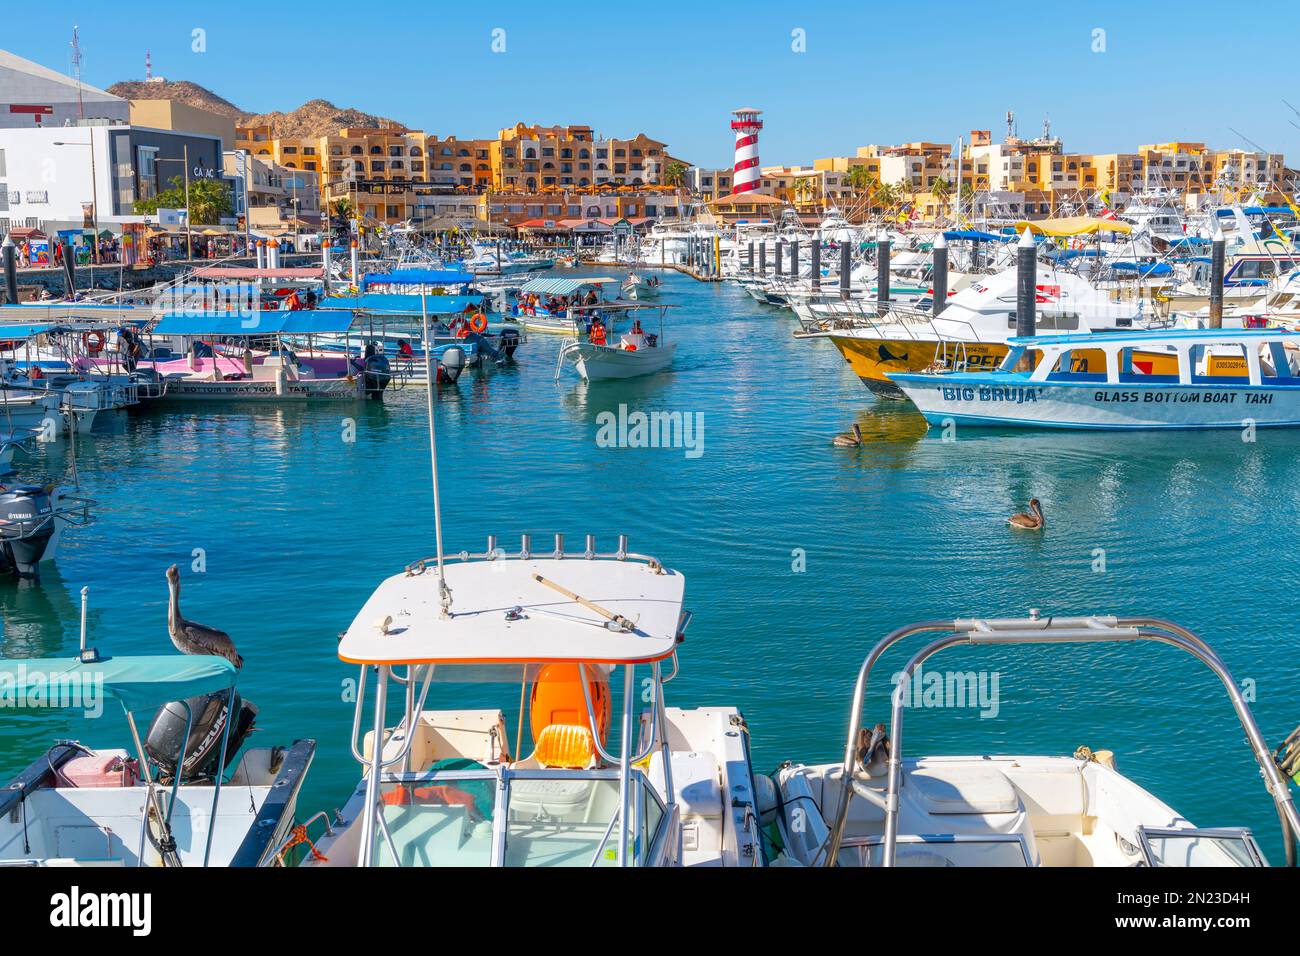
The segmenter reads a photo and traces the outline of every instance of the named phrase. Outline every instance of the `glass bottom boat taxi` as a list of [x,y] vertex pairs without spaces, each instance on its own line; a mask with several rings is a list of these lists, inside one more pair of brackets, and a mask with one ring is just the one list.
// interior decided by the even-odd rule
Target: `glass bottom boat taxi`
[[[581,553],[565,552],[559,535],[553,551],[534,554],[525,535],[519,553],[508,555],[489,537],[487,551],[419,562],[381,583],[342,637],[338,656],[360,669],[351,747],[364,775],[337,819],[322,819],[326,830],[302,862],[310,866],[567,866],[762,865],[746,724],[739,711],[729,707],[667,708],[662,690],[677,674],[677,651],[690,615],[682,611],[684,578],[649,556],[631,554],[623,537],[615,553],[597,554],[592,536]],[[494,684],[499,695],[486,708],[457,706]],[[435,688],[450,704],[432,710],[427,699]],[[506,706],[518,702],[516,727],[508,726]],[[369,709],[371,730],[357,740]]]
[[[996,370],[985,372],[945,371],[889,374],[931,424],[1096,429],[1192,429],[1300,426],[1300,334],[1276,329],[1200,329],[1157,332],[1112,332],[1077,335],[1015,337],[1009,340],[1010,349]],[[1073,356],[1086,350],[1092,357],[1081,369]],[[1031,371],[1017,370],[1030,363]]]

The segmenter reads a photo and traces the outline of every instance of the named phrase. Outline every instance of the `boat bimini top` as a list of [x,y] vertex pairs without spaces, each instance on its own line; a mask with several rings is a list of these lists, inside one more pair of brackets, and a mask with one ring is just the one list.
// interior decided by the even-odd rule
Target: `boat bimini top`
[[[531,864],[557,853],[592,864],[655,865],[673,856],[669,842],[677,817],[663,698],[662,662],[673,658],[690,615],[682,612],[685,578],[649,556],[630,553],[623,535],[614,553],[599,553],[590,534],[583,552],[565,552],[562,535],[555,535],[554,549],[533,553],[526,534],[517,553],[507,554],[491,536],[483,553],[464,552],[418,561],[380,584],[340,640],[339,658],[361,666],[351,744],[354,757],[366,768],[362,800],[350,820],[359,820],[356,865],[416,865],[429,859]],[[484,712],[429,712],[423,707],[433,682],[521,683],[520,737],[523,729],[523,695],[531,686],[534,753],[521,760],[511,756],[501,718],[490,717],[487,750],[454,768],[419,755],[428,745],[413,743],[429,721],[461,727]],[[419,793],[469,786],[485,787],[481,826],[452,848],[407,820]],[[536,803],[538,787],[576,788],[608,809],[588,808],[599,820],[546,817],[546,838],[524,839],[509,831],[516,809]],[[622,668],[621,751],[606,750],[605,733],[612,723],[609,677]],[[404,718],[395,730],[385,723],[389,680],[405,692]],[[359,740],[369,672],[376,673],[372,736]],[[636,722],[637,666],[649,666],[652,696]],[[539,696],[565,700],[562,704],[539,704]]]

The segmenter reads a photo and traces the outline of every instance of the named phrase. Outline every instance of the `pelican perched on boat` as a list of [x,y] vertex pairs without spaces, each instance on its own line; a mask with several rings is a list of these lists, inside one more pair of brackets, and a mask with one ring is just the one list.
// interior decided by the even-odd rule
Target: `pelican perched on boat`
[[1045,520],[1039,500],[1035,498],[1031,498],[1028,503],[1028,512],[1014,514],[1007,520],[1012,527],[1028,530],[1042,530],[1045,526]]
[[168,629],[174,646],[184,654],[220,656],[230,661],[237,669],[242,668],[243,658],[237,652],[233,641],[225,632],[184,619],[181,615],[179,605],[180,577],[177,565],[172,564],[166,572],[169,588]]

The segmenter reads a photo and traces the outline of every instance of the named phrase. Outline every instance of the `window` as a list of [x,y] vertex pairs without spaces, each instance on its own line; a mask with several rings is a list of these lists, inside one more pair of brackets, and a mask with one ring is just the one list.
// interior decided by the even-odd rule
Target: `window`
[[136,189],[137,199],[146,200],[154,198],[159,192],[158,184],[157,155],[158,151],[157,147],[139,146],[137,150],[137,161],[136,168],[137,178]]

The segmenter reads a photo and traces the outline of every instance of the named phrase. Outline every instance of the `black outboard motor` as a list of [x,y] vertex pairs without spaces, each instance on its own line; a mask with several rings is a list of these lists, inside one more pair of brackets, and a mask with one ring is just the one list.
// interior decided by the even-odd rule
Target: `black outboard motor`
[[42,486],[0,486],[0,521],[6,522],[0,529],[0,569],[27,578],[38,577],[38,564],[43,558],[55,531],[55,519],[49,491]]
[[384,391],[390,383],[392,378],[391,367],[387,356],[380,352],[373,342],[366,345],[363,364],[364,387],[366,398],[370,399],[381,398]]
[[505,326],[500,332],[498,338],[498,349],[503,354],[506,359],[512,359],[520,343],[521,338],[518,330],[511,326]]
[[[144,744],[145,751],[166,777],[174,778],[180,765],[180,782],[185,783],[212,778],[229,764],[252,729],[258,711],[254,705],[241,699],[237,691],[233,697],[235,721],[231,726],[225,755],[218,761],[218,752],[230,713],[230,692],[224,690],[164,704],[156,713],[150,725]],[[185,738],[187,720],[186,703],[192,714],[188,741],[182,763],[180,749]]]

